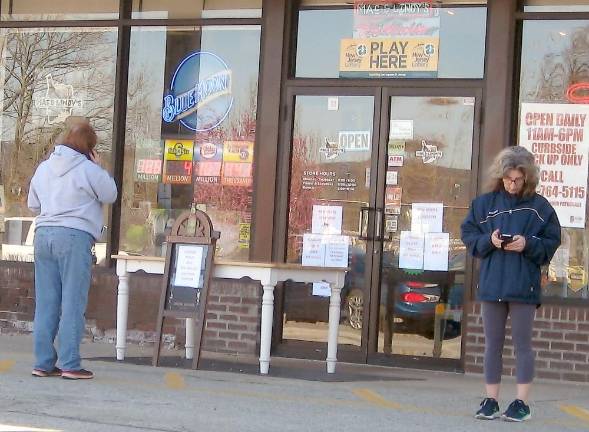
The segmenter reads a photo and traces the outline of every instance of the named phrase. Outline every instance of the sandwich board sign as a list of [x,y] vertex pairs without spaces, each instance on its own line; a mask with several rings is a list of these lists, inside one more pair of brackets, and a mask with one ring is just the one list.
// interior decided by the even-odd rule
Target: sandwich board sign
[[192,318],[195,338],[195,350],[192,369],[198,368],[207,306],[208,291],[211,277],[216,240],[220,237],[220,233],[213,230],[211,221],[207,214],[199,210],[193,205],[191,210],[180,215],[173,226],[171,234],[167,238],[168,243],[156,331],[156,344],[153,357],[153,365],[158,366],[160,356],[163,324],[164,318],[169,317],[180,319]]

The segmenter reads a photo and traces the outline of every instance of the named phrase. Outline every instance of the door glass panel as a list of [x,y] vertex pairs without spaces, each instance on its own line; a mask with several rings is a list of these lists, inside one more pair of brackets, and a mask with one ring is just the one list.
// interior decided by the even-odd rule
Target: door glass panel
[[471,165],[475,98],[453,97],[390,97],[390,127],[387,146],[385,195],[383,206],[385,213],[379,312],[378,352],[416,356],[460,358],[464,287],[465,248],[460,239],[460,225],[467,212],[471,193]]
[[[342,292],[342,302],[339,335],[339,344],[360,346],[365,298],[369,285],[364,281],[366,242],[359,238],[362,224],[361,216],[368,214],[361,209],[368,206],[370,183],[374,100],[372,96],[297,96],[295,102],[290,183],[287,254],[287,262],[321,266],[349,266],[352,270],[347,274]],[[300,341],[327,342],[328,322],[329,290],[319,284],[286,283],[284,291],[283,327],[283,341],[295,340]]]

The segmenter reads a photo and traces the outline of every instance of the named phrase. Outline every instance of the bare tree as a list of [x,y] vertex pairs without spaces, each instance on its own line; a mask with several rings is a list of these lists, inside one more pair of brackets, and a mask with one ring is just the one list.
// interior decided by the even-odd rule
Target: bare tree
[[[113,93],[116,49],[116,34],[112,31],[69,29],[50,30],[46,29],[11,29],[3,38],[1,49],[3,85],[2,114],[1,182],[5,184],[6,198],[9,211],[13,207],[23,207],[28,182],[37,164],[46,156],[61,128],[61,122],[53,123],[49,115],[51,111],[69,111],[62,106],[47,106],[47,100],[51,100],[49,93],[54,91],[53,100],[66,99],[79,100],[72,113],[89,117],[97,130],[101,142],[99,150],[109,150],[112,126]],[[35,103],[44,100],[46,105]]]
[[523,82],[528,87],[523,90],[524,97],[528,100],[547,102],[567,102],[566,95],[567,88],[573,84],[580,82],[585,82],[589,80],[589,33],[589,27],[585,27],[575,29],[570,36],[570,46],[560,52],[552,52],[545,55],[540,67],[540,72],[536,82]]

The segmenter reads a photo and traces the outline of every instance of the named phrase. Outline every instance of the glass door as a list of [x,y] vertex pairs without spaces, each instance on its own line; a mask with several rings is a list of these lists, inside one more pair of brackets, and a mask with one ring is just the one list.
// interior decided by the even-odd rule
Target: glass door
[[[481,98],[478,90],[430,89],[393,89],[374,87],[370,88],[292,89],[288,95],[288,124],[284,131],[289,140],[284,162],[289,171],[282,191],[288,194],[288,206],[284,214],[286,238],[284,245],[286,262],[317,266],[346,266],[350,267],[342,292],[338,355],[340,361],[400,363],[400,358],[417,358],[460,361],[461,357],[462,313],[468,277],[464,247],[460,240],[460,223],[466,214],[476,182],[473,166],[474,137],[478,136],[478,107]],[[277,309],[275,354],[298,357],[324,359],[328,332],[329,288],[320,284],[286,283],[277,294]]]
[[[375,175],[378,158],[378,131],[380,90],[345,89],[340,92],[330,88],[327,93],[310,89],[291,94],[288,99],[292,101],[292,121],[290,135],[289,201],[287,219],[286,262],[315,266],[350,267],[342,292],[338,359],[366,362],[367,332],[365,308],[370,302],[372,256],[371,227],[374,223]],[[281,345],[294,348],[289,355],[324,358],[328,332],[329,287],[322,283],[308,284],[285,283],[282,293]]]
[[397,356],[408,356],[412,358],[461,359],[461,350],[463,308],[468,277],[466,273],[466,250],[460,239],[460,225],[467,213],[471,197],[476,188],[476,177],[473,168],[474,137],[478,136],[479,91],[473,90],[417,90],[400,92],[384,89],[382,99],[380,145],[382,150],[379,165],[377,209],[382,209],[382,229],[374,235],[375,248],[382,253],[373,268],[373,301],[371,305],[370,353],[391,359]]

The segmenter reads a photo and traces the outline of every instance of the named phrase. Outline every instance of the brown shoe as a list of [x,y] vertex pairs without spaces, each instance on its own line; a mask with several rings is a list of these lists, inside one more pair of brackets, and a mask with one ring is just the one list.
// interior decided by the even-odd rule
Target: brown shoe
[[95,375],[90,371],[83,369],[79,369],[81,370],[67,371],[62,371],[61,376],[65,379],[75,380],[82,379],[92,379]]
[[32,372],[32,376],[37,377],[57,377],[62,375],[62,370],[56,367],[54,367],[51,371],[47,371],[40,369],[35,368]]

